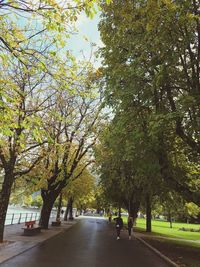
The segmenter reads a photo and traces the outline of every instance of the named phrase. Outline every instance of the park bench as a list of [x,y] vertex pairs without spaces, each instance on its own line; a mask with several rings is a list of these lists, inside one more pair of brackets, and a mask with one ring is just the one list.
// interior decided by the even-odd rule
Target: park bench
[[31,236],[37,234],[41,232],[41,227],[37,226],[33,226],[36,224],[36,221],[29,221],[25,222],[25,227],[21,229],[24,229],[24,235],[29,236]]

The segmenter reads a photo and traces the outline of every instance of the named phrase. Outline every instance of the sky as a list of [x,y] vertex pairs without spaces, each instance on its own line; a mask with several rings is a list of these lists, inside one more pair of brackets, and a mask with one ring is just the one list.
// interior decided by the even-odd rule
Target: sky
[[[91,53],[91,43],[96,45],[97,46],[93,46],[92,51],[95,52],[98,48],[99,47],[103,45],[100,38],[100,34],[98,30],[98,24],[100,20],[100,10],[99,12],[97,8],[96,10],[97,12],[92,19],[86,16],[85,12],[83,12],[79,15],[76,23],[76,27],[79,33],[75,33],[71,35],[70,39],[67,40],[66,47],[67,49],[71,50],[76,58],[81,60],[86,59],[84,60],[89,60]],[[19,27],[23,28],[27,23],[27,16],[24,17],[22,16],[15,18],[15,16],[10,16],[15,20],[16,18],[16,23],[17,23]],[[101,63],[100,64],[100,59],[95,59],[95,56],[93,55],[92,61],[97,68]],[[32,23],[37,25],[36,28],[40,27],[42,28],[40,19],[36,20],[38,21],[32,21]]]
[[[89,59],[91,52],[91,43],[96,44],[95,48],[94,46],[92,51],[96,51],[98,47],[102,46],[102,43],[100,38],[100,34],[98,30],[98,23],[100,19],[100,15],[98,12],[93,18],[93,19],[88,18],[85,14],[82,13],[78,18],[76,25],[77,28],[79,32],[78,34],[74,34],[70,39],[69,44],[69,49],[72,50],[74,55],[79,59],[83,59],[83,55],[84,55],[86,60]],[[100,60],[96,60],[98,61],[94,64],[97,66],[100,64]],[[95,58],[93,55],[93,59],[95,62]],[[85,38],[86,36],[87,40]]]

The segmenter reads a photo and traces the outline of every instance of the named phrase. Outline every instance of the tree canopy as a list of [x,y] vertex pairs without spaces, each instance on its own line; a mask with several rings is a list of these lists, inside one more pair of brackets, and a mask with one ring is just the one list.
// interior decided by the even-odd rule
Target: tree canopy
[[[99,28],[104,46],[100,51],[103,62],[102,72],[105,79],[105,102],[110,108],[114,115],[110,127],[110,142],[103,141],[103,147],[105,151],[111,147],[108,158],[104,158],[108,164],[107,168],[106,179],[112,180],[113,175],[115,180],[120,178],[121,183],[125,185],[127,180],[131,181],[133,176],[135,182],[131,182],[135,188],[141,186],[143,194],[147,193],[160,195],[165,190],[174,190],[179,193],[188,201],[194,202],[199,205],[199,161],[199,140],[200,126],[199,122],[200,108],[199,101],[200,97],[199,74],[199,38],[200,34],[199,21],[199,6],[198,1],[165,1],[144,1],[140,0],[128,1],[114,1],[109,5],[102,4],[102,13]],[[109,167],[112,161],[116,159],[117,153],[119,157],[113,172],[109,173]],[[116,178],[115,172],[123,167],[125,161],[125,172]],[[102,168],[107,165],[102,160]],[[126,172],[132,173],[128,178]]]

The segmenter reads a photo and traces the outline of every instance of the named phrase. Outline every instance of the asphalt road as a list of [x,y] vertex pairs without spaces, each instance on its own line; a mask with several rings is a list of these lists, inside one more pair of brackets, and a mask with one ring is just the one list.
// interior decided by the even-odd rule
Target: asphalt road
[[2,267],[80,267],[168,267],[170,266],[166,263],[158,256],[141,243],[134,238],[132,240],[128,240],[128,236],[126,231],[122,232],[121,239],[116,241],[116,235],[115,230],[112,225],[109,225],[108,222],[102,219],[94,218],[84,218],[70,229],[48,240],[40,245],[29,250],[1,264],[0,265]]

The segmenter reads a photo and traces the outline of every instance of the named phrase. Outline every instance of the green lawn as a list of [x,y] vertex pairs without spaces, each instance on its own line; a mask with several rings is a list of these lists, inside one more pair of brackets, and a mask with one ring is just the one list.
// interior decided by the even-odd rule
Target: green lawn
[[[173,228],[170,228],[170,226],[169,222],[160,221],[152,220],[152,233],[159,234],[170,237],[176,238],[180,238],[188,240],[199,240],[200,242],[200,232],[196,232],[184,231],[179,230],[179,229],[184,227],[185,228],[200,229],[200,224],[196,224],[178,223],[175,222],[172,224]],[[145,230],[146,226],[146,224],[145,219],[142,219],[138,218],[136,223],[136,227],[141,230]],[[125,220],[126,223],[126,218],[124,218]]]

